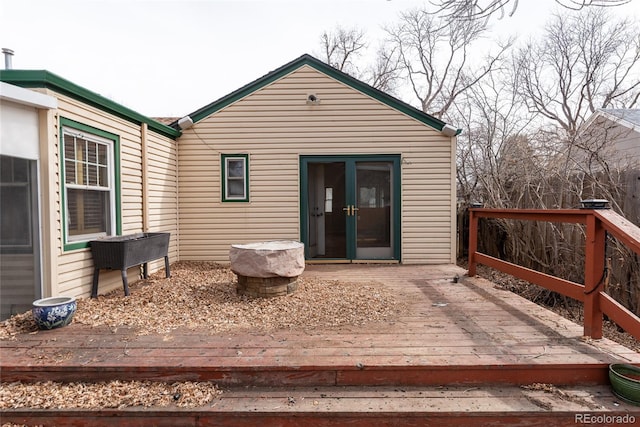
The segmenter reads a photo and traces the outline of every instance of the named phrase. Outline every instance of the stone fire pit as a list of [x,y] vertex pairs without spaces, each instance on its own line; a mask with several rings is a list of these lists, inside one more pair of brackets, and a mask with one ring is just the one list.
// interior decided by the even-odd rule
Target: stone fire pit
[[301,242],[293,241],[268,241],[264,242],[232,245],[229,254],[231,270],[238,276],[237,293],[257,297],[273,297],[286,295],[295,291],[297,287],[297,278],[305,269],[304,252],[304,246]]

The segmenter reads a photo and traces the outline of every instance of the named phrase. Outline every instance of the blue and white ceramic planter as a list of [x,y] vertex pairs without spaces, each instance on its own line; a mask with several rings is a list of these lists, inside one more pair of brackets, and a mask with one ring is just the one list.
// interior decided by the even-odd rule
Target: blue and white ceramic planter
[[49,330],[65,326],[71,323],[72,319],[77,307],[77,303],[75,297],[50,297],[48,298],[40,299],[33,302],[32,312],[36,323],[40,329]]

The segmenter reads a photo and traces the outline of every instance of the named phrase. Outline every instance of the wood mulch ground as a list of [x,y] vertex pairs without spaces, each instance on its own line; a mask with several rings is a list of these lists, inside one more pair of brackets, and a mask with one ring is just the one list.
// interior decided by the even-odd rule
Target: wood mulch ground
[[[73,322],[94,326],[106,326],[115,331],[120,327],[135,328],[140,335],[156,333],[162,334],[184,327],[211,334],[234,330],[270,331],[280,329],[300,329],[309,330],[348,325],[361,325],[372,321],[391,320],[397,316],[402,307],[390,292],[378,283],[358,284],[342,281],[299,278],[297,291],[289,295],[273,298],[256,298],[238,295],[236,291],[236,275],[227,267],[208,262],[178,262],[171,267],[172,277],[167,279],[161,271],[131,285],[131,296],[125,297],[120,289],[94,299],[80,297]],[[173,405],[189,407],[202,406],[217,398],[221,393],[214,384],[185,382],[175,383],[128,381],[111,381],[96,383],[0,383],[0,408],[119,408],[135,406],[154,407]],[[36,333],[37,327],[30,312],[25,312],[0,323],[0,339],[13,339],[17,334]]]
[[[183,327],[213,334],[235,330],[263,331],[298,328],[313,329],[346,325],[360,325],[367,322],[385,320],[395,316],[401,309],[392,293],[378,283],[358,284],[342,281],[318,279],[299,277],[297,290],[289,295],[273,298],[256,298],[236,294],[236,276],[228,267],[209,262],[178,262],[171,267],[172,277],[167,279],[162,271],[153,274],[149,279],[136,282],[131,287],[131,296],[125,297],[120,288],[97,298],[80,298],[73,322],[94,326],[106,326],[114,329],[125,326],[138,329],[138,334],[165,333]],[[38,329],[29,311],[0,323],[0,339],[9,339],[16,334],[33,332]]]

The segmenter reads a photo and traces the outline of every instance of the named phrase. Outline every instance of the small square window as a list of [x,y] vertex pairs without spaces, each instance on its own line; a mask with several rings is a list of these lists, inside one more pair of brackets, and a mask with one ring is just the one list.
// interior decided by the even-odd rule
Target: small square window
[[248,154],[222,154],[221,158],[222,170],[222,202],[249,202],[249,195]]

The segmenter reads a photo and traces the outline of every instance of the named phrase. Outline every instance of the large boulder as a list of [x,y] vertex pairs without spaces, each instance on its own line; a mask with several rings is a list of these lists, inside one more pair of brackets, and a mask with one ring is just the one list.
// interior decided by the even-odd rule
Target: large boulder
[[280,277],[293,278],[299,276],[303,272],[305,267],[304,252],[304,246],[301,242],[293,241],[268,241],[266,242],[244,244],[232,244],[229,254],[230,262],[232,271],[240,276],[259,278],[265,278]]

